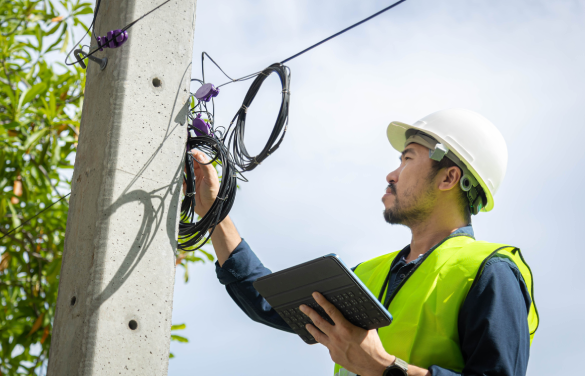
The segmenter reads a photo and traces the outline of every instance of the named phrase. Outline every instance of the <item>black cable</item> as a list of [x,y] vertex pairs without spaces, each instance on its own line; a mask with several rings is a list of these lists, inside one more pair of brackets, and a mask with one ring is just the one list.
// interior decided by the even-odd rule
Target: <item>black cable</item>
[[20,225],[11,230],[7,233],[4,234],[0,239],[2,239],[18,229],[26,224],[31,220],[38,216],[42,213],[62,200],[67,197],[72,193],[70,191],[69,193],[61,197],[39,212],[33,216],[29,218],[24,222]]
[[192,81],[198,81],[205,84],[204,60],[204,57],[207,56],[211,61],[230,81],[221,84],[216,88],[219,88],[225,85],[235,82],[244,81],[255,77],[262,72],[261,71],[250,74],[237,79],[233,79],[212,59],[210,55],[203,51],[201,56],[202,72],[202,80],[196,79],[192,79]]
[[144,18],[160,8],[171,1],[172,0],[166,0],[166,1],[162,3],[148,12],[143,15],[136,20],[132,22],[126,26],[121,30],[122,32],[127,30],[133,26],[135,24],[140,21]]
[[[187,147],[185,180],[186,184],[186,194],[181,206],[181,216],[179,227],[178,248],[185,251],[193,251],[202,247],[211,236],[215,228],[228,214],[234,204],[237,188],[237,172],[230,157],[228,150],[222,142],[214,137],[208,136],[188,137]],[[208,212],[197,222],[198,217],[195,211],[195,186],[194,163],[204,164],[196,160],[189,151],[193,149],[200,150],[210,157],[211,161],[205,164],[209,165],[215,162],[221,166],[222,174],[218,195]],[[209,235],[205,235],[209,229]]]
[[[250,171],[255,168],[278,148],[283,139],[287,129],[290,97],[290,72],[287,67],[279,63],[275,63],[264,70],[259,74],[251,85],[245,97],[242,105],[233,119],[226,133],[226,137],[229,137],[228,144],[228,148],[231,149],[234,162],[242,171]],[[260,88],[264,80],[272,73],[276,73],[280,80],[282,89],[281,93],[282,97],[281,105],[279,111],[274,127],[266,144],[260,153],[255,156],[250,155],[244,143],[247,112]],[[229,132],[234,124],[233,132]]]
[[316,47],[332,39],[361,24],[366,22],[375,17],[385,12],[402,3],[407,0],[400,0],[395,3],[368,17],[352,25],[329,37],[313,45],[290,57],[280,62],[283,64],[295,58]]
[[[282,64],[287,62],[330,40],[360,25],[368,21],[389,10],[402,3],[407,0],[400,0],[372,15],[342,30],[303,50],[280,62]],[[211,57],[204,52],[212,61],[212,62],[231,80],[218,86],[218,88],[225,85],[235,82],[243,81],[257,76],[261,72],[257,72],[237,79],[233,79],[227,75]],[[202,66],[203,64],[203,55],[202,57]]]
[[[259,73],[245,96],[242,106],[235,116],[227,130],[221,133],[214,123],[214,102],[212,97],[212,112],[208,110],[206,101],[198,100],[189,113],[190,119],[195,119],[194,114],[203,114],[207,116],[206,123],[209,127],[209,136],[190,137],[195,128],[191,123],[188,127],[190,132],[187,144],[187,150],[184,180],[186,184],[186,194],[181,206],[181,218],[179,226],[178,248],[185,251],[194,251],[206,244],[217,226],[228,214],[234,204],[237,188],[237,179],[246,180],[240,172],[252,170],[278,148],[283,139],[286,129],[290,97],[290,72],[286,66],[276,63]],[[271,73],[276,73],[280,78],[282,89],[282,101],[275,125],[267,143],[263,150],[257,156],[251,156],[244,145],[246,113],[264,81]],[[195,222],[197,215],[195,211],[195,179],[193,167],[196,162],[190,152],[194,148],[202,151],[212,159],[208,164],[215,162],[221,166],[222,173],[219,191],[217,197],[209,210],[199,221]],[[202,78],[204,78],[204,71],[203,62],[206,55],[226,77],[230,78],[208,54],[202,53]],[[203,85],[205,80],[193,79],[190,81],[197,81]],[[230,147],[233,151],[230,156]]]
[[216,67],[228,78],[233,81],[233,79],[228,75],[223,70],[205,51],[203,51],[201,56],[202,70],[202,78],[203,82],[205,82],[204,63],[204,58],[206,55]]
[[[92,21],[86,32],[81,39],[77,42],[73,44],[73,48],[70,50],[65,59],[65,64],[69,66],[79,63],[79,60],[76,60],[76,61],[72,63],[68,63],[67,61],[72,52],[76,49],[77,45],[81,43],[91,30],[92,37],[96,38],[96,42],[97,42],[97,38],[95,36],[94,30],[95,26],[95,22],[98,14],[101,3],[101,0],[97,0],[96,6],[92,20]],[[91,45],[91,40],[90,43]]]

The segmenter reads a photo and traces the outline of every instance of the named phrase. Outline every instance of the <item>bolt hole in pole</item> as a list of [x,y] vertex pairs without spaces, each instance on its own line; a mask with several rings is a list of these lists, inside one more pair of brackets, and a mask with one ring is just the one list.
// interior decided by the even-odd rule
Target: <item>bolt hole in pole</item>
[[74,306],[76,302],[76,297],[74,296],[72,297],[70,302],[71,306]]
[[137,323],[135,320],[130,320],[128,325],[131,330],[133,330],[137,329],[138,324]]
[[154,87],[158,87],[157,88],[162,86],[162,81],[158,78],[154,77],[156,78],[153,78],[152,83]]

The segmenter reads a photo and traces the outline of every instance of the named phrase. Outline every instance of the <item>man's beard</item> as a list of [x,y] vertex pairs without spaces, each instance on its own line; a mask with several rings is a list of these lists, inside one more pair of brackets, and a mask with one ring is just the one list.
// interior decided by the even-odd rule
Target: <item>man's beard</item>
[[[389,184],[388,188],[391,190],[395,198],[394,206],[389,209],[385,209],[383,213],[385,221],[390,224],[399,224],[409,227],[426,219],[432,213],[436,200],[436,194],[433,189],[432,184],[432,179],[428,180],[425,187],[421,189],[412,189],[405,191],[402,197],[403,201],[397,195],[395,184]],[[414,192],[415,190],[420,192]]]

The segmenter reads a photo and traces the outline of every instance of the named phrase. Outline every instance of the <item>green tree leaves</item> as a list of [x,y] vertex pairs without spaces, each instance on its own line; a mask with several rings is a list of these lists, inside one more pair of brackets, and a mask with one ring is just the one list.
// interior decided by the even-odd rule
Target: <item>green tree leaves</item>
[[[0,0],[0,236],[32,217],[70,189],[70,182],[62,174],[63,168],[70,168],[76,145],[85,76],[84,71],[78,68],[65,69],[61,65],[47,62],[47,54],[63,46],[68,47],[67,41],[60,37],[55,41],[49,37],[68,28],[65,18],[76,19],[75,15],[68,15],[57,21],[51,20],[60,18],[50,0]],[[35,375],[46,365],[51,339],[51,328],[57,294],[67,212],[67,201],[63,200],[6,237],[0,239],[0,375]],[[92,11],[87,2],[75,11],[81,15]],[[72,9],[78,2],[62,0],[63,7]],[[52,47],[43,49],[50,38]],[[52,56],[61,60],[64,56]]]
[[[187,338],[175,334],[171,334],[171,341],[176,341],[184,343],[188,343],[189,342]],[[171,331],[183,330],[186,329],[186,324],[177,324],[171,326]],[[169,353],[169,358],[173,358],[175,357],[173,353]]]
[[43,92],[47,90],[47,84],[43,82],[40,82],[26,90],[22,92],[19,102],[18,107],[19,112],[22,107],[23,103],[30,103],[35,97]]
[[[54,318],[68,209],[67,200],[62,200],[12,233],[2,238],[8,232],[36,214],[70,191],[71,183],[63,172],[71,168],[77,145],[85,84],[85,71],[78,66],[67,66],[62,63],[74,37],[73,29],[78,26],[87,32],[87,26],[80,17],[93,13],[93,4],[79,0],[0,0],[0,375],[35,375],[46,367],[51,342],[52,324]],[[201,250],[196,255],[191,252],[178,252],[176,264],[185,267],[185,281],[189,280],[188,263],[213,261],[213,256]],[[186,343],[187,338],[173,333],[170,340]],[[172,326],[171,331],[184,330],[185,324]]]

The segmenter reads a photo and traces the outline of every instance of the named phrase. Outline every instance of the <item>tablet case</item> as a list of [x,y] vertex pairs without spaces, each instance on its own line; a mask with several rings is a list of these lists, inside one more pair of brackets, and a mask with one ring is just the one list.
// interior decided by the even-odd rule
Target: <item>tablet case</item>
[[292,329],[308,344],[318,343],[305,328],[305,324],[312,323],[310,319],[299,310],[299,305],[304,304],[316,310],[324,319],[333,324],[330,318],[312,297],[312,293],[316,291],[322,294],[341,311],[345,318],[353,324],[365,329],[375,329],[389,325],[392,320],[392,316],[351,270],[341,260],[336,254],[329,254],[313,260],[260,278],[253,284],[256,289],[268,302]]

